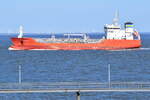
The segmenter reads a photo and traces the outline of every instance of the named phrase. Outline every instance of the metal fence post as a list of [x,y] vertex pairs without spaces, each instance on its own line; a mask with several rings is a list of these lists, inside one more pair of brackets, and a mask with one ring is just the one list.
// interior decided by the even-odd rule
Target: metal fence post
[[80,100],[80,93],[78,92],[76,92],[77,98],[76,96],[77,99],[75,100]]
[[108,65],[108,80],[109,88],[111,88],[111,78],[110,67],[111,67],[109,63]]
[[22,74],[21,71],[21,65],[19,65],[19,76],[18,74],[19,78],[18,81],[20,85],[22,83],[21,74]]

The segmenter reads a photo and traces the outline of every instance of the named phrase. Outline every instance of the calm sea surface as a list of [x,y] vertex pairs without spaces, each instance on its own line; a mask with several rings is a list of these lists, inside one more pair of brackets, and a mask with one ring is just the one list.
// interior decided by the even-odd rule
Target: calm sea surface
[[[89,50],[73,51],[8,51],[8,48],[11,44],[10,37],[13,36],[0,35],[0,83],[14,83],[18,82],[18,75],[17,71],[19,65],[22,65],[22,81],[25,82],[106,82],[109,80],[107,79],[108,75],[107,72],[108,64],[111,64],[111,81],[114,82],[150,82],[150,35],[146,34],[142,34],[143,45],[140,49],[132,50],[110,51]],[[146,92],[135,92],[131,93],[125,92],[109,92],[107,93],[81,93],[81,100],[150,100],[150,93]],[[75,93],[30,93],[26,94],[22,93],[20,94],[0,94],[0,100],[75,100]],[[94,38],[101,37],[101,35],[97,36],[92,35]],[[50,37],[45,35],[46,36],[36,36],[38,37]]]

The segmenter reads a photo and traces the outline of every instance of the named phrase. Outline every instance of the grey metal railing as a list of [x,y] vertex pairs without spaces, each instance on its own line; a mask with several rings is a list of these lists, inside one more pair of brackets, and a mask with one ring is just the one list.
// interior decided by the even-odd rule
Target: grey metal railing
[[118,82],[104,83],[100,83],[96,82],[98,83],[86,82],[55,82],[53,83],[20,83],[22,84],[18,83],[0,83],[0,90],[6,89],[11,90],[16,89],[14,90],[19,89],[31,89],[29,90],[36,89],[41,90],[45,89],[43,90],[59,89],[67,89],[65,90],[70,89],[150,89],[150,82]]

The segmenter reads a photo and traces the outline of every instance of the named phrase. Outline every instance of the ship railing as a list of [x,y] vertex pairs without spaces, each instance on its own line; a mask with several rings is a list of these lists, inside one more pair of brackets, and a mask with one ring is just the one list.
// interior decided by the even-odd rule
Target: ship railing
[[85,42],[84,39],[76,38],[70,38],[69,40],[66,38],[59,38],[54,40],[50,38],[37,38],[35,39],[37,42],[44,43],[98,43],[99,41],[99,39],[87,39]]
[[86,34],[81,33],[77,33],[79,34],[75,33],[74,34],[72,33],[67,33],[69,34],[64,34],[64,36],[84,36]]

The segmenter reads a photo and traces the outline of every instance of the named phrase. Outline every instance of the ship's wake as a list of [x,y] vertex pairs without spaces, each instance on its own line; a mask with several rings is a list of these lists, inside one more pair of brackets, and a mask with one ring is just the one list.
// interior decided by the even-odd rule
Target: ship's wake
[[141,50],[150,50],[150,48],[138,48]]
[[141,51],[146,50],[150,50],[150,48],[148,47],[146,48],[137,48],[131,49],[127,49],[115,50],[109,50],[112,51],[136,51],[143,50]]

